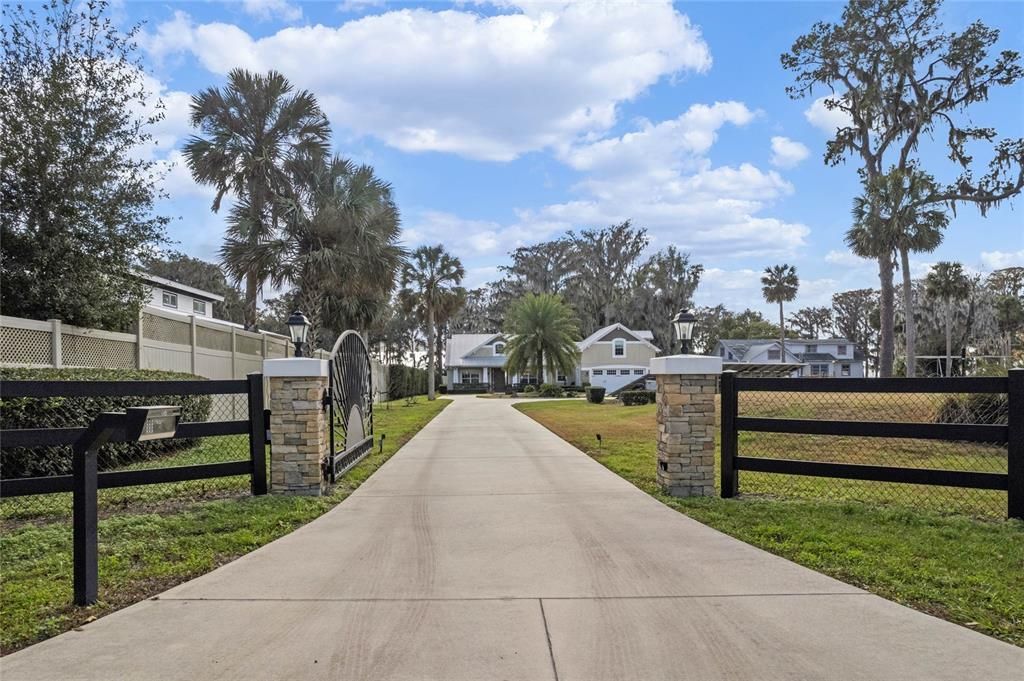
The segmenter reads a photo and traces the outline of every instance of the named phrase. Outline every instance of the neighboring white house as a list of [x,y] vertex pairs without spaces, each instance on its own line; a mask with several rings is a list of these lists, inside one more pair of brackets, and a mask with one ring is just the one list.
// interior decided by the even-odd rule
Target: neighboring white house
[[200,318],[213,319],[213,302],[223,302],[223,296],[189,286],[167,279],[146,273],[140,271],[139,275],[150,288],[150,299],[148,306],[159,309],[177,312],[187,315],[194,315]]
[[864,356],[852,342],[844,338],[812,339],[786,339],[784,359],[779,339],[723,339],[718,342],[718,353],[724,361],[751,364],[787,363],[804,365],[793,375],[808,377],[864,377]]
[[580,364],[568,375],[558,374],[539,377],[528,374],[507,376],[503,368],[506,360],[505,349],[509,336],[500,333],[482,334],[454,334],[448,341],[446,349],[447,385],[449,390],[504,391],[508,385],[551,383],[569,386],[581,386],[585,382],[613,391],[647,375],[650,362],[659,350],[651,341],[653,337],[650,331],[633,331],[620,324],[613,324],[601,329],[577,344],[581,354]]

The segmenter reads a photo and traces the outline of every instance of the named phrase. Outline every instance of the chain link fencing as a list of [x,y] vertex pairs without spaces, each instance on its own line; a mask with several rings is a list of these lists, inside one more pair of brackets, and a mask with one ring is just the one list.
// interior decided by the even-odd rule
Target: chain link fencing
[[[740,390],[738,415],[745,417],[893,423],[1006,425],[1008,417],[1007,394],[967,393],[758,392]],[[739,456],[853,464],[1007,474],[1008,447],[1005,442],[970,442],[923,439],[739,431]],[[740,471],[739,490],[746,496],[759,495],[783,498],[820,498],[913,506],[944,513],[963,513],[976,516],[1005,517],[1007,505],[1006,491],[844,479],[748,471]]]

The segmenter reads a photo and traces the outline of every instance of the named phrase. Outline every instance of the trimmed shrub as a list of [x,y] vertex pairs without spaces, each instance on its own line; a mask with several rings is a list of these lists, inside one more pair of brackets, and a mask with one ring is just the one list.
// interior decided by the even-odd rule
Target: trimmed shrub
[[[158,403],[182,407],[181,422],[209,421],[213,399],[212,395],[165,395],[161,396],[107,396],[85,397],[13,398],[0,400],[0,429],[57,428],[86,427],[101,411],[123,411],[127,407],[151,405]],[[206,380],[190,374],[157,370],[69,368],[63,369],[35,368],[0,368],[0,381],[31,380],[102,381],[153,380]],[[4,478],[67,474],[71,472],[70,446],[7,449],[3,451],[2,464]],[[131,463],[157,458],[192,446],[197,442],[192,439],[169,439],[144,442],[108,444],[100,450],[98,463],[101,470],[108,470]]]
[[563,397],[565,392],[561,386],[556,384],[542,384],[538,392],[541,397],[549,397],[554,398]]
[[399,364],[390,364],[388,368],[389,383],[388,390],[388,399],[392,400],[427,394],[427,370],[420,368],[414,368]]
[[453,383],[451,392],[454,393],[480,394],[488,392],[488,388],[486,384],[478,383]]
[[639,406],[648,404],[649,400],[649,395],[648,391],[642,390],[629,390],[619,393],[619,398],[624,406]]
[[971,424],[996,425],[1008,423],[1009,406],[1007,394],[994,394],[972,393],[965,396],[950,395],[942,402],[935,420],[938,423]]
[[594,404],[599,404],[603,402],[605,396],[606,390],[604,387],[592,386],[586,387],[586,393],[587,401]]
[[531,384],[528,384],[522,387],[522,392],[526,394],[532,394],[537,392],[537,387]]

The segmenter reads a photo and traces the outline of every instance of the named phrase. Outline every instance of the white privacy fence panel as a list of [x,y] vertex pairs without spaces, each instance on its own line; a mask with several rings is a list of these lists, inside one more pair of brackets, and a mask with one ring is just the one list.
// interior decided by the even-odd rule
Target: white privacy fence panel
[[[135,333],[121,333],[82,328],[64,324],[58,320],[36,321],[0,315],[0,366],[33,367],[57,367],[137,368],[184,372],[211,379],[237,379],[262,370],[263,359],[290,357],[294,355],[290,339],[268,332],[249,332],[225,323],[166,312],[152,308],[143,308]],[[388,367],[372,360],[375,400],[387,399]],[[244,400],[231,408],[235,418],[246,418]],[[320,349],[313,355],[326,360],[330,352]]]

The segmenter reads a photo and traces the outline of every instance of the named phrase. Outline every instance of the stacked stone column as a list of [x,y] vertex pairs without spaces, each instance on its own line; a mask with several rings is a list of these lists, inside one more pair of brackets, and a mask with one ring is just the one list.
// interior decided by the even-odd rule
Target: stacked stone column
[[322,472],[322,463],[328,453],[328,415],[323,406],[323,395],[328,386],[327,362],[315,359],[282,359],[264,361],[264,375],[269,378],[269,395],[271,448],[270,493],[317,496],[327,491],[327,485]]
[[663,491],[675,497],[711,496],[715,494],[714,480],[715,428],[715,398],[721,367],[720,358],[681,355],[658,358],[652,361],[652,370],[657,380],[657,479]]

